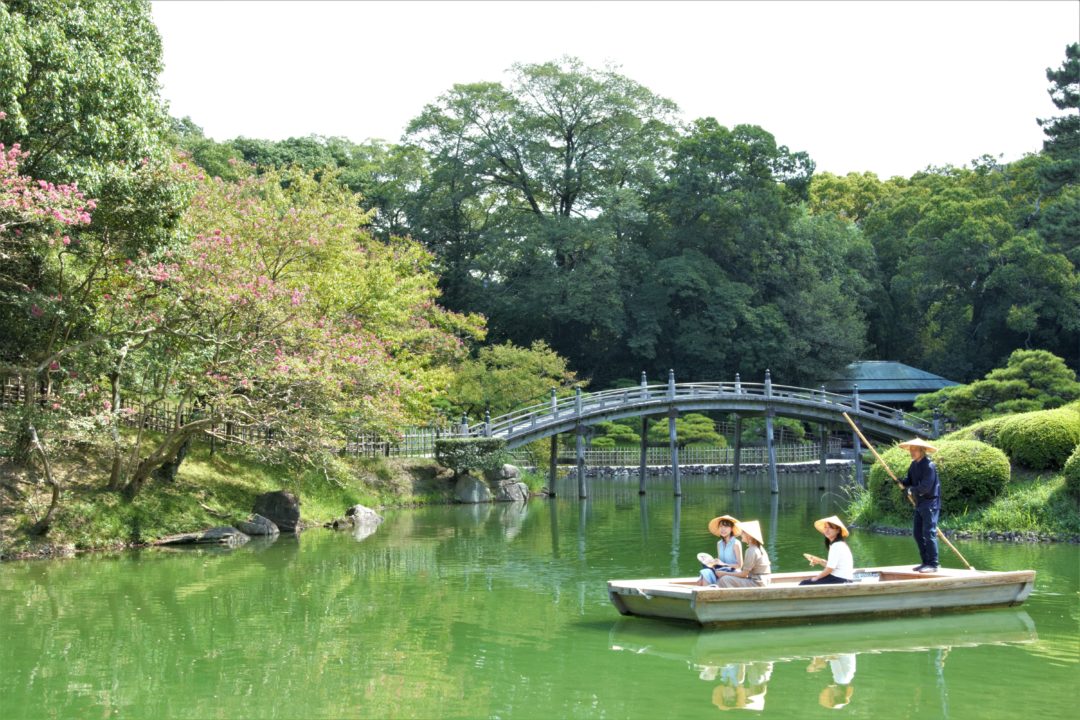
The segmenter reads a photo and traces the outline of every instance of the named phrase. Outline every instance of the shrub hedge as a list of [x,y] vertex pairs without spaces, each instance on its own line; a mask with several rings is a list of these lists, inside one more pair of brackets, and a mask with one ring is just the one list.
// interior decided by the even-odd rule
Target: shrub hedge
[[1080,404],[1075,402],[1055,409],[1000,416],[977,423],[946,436],[942,440],[978,440],[994,446],[1004,451],[1014,463],[1035,470],[1060,469],[1080,440]]
[[490,470],[502,464],[504,457],[505,440],[500,438],[444,438],[435,441],[435,456],[438,463],[453,470],[459,475],[469,470]]
[[[938,470],[942,495],[942,512],[947,513],[959,513],[987,503],[1003,491],[1010,478],[1009,460],[1002,451],[985,443],[973,440],[949,440],[938,442],[939,451],[931,456]],[[879,464],[875,464],[868,477],[868,488],[872,495],[875,510],[881,514],[904,515],[912,509],[902,491]],[[908,451],[894,446],[881,455],[898,477],[904,478],[911,461]]]
[[1007,416],[1002,424],[996,443],[1015,463],[1034,470],[1061,469],[1080,441],[1080,415],[1070,406],[1050,410]]
[[1080,500],[1080,445],[1078,445],[1064,465],[1065,489],[1075,498]]

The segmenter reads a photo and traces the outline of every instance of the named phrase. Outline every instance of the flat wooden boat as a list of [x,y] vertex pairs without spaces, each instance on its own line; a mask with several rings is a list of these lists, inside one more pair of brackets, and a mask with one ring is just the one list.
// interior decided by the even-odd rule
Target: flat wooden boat
[[817,572],[774,573],[769,587],[723,588],[696,586],[697,577],[658,579],[612,580],[608,582],[609,598],[621,614],[690,621],[709,626],[833,621],[851,618],[979,609],[1020,605],[1033,589],[1036,573],[1032,570],[998,572],[943,568],[932,574],[916,573],[905,565],[857,569],[856,582],[836,585],[798,586],[801,580],[814,576]]

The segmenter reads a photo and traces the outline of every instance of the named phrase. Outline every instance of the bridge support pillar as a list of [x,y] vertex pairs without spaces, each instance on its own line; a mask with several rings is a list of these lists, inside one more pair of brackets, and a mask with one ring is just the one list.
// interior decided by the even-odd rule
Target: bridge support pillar
[[742,427],[741,429],[742,419],[740,415],[735,415],[735,428],[733,468],[734,478],[732,492],[741,492],[740,474],[741,452],[741,437]]
[[670,450],[674,489],[674,494],[677,498],[682,496],[678,456],[678,449],[676,427],[676,420],[678,412],[675,406],[676,385],[673,369],[669,369],[668,386],[669,412],[669,432]]
[[[853,431],[852,436],[853,440],[854,454],[855,482],[860,486],[865,486],[862,459],[862,446],[861,441],[857,433]],[[853,384],[853,395],[852,408],[855,413],[858,413],[860,409],[860,403],[858,391],[858,384]]]
[[819,434],[820,450],[820,471],[823,476],[827,472],[828,468],[827,458],[828,450],[829,429],[827,424],[821,423]]
[[587,498],[587,492],[585,474],[584,447],[584,438],[585,426],[581,423],[582,411],[582,392],[580,387],[575,387],[575,412],[577,419],[575,430],[576,452],[576,464],[579,492],[579,498],[583,499]]
[[671,460],[674,488],[674,495],[680,498],[682,494],[681,487],[681,479],[680,475],[676,423],[677,411],[673,408],[669,410],[669,436]]
[[640,453],[639,474],[639,495],[646,495],[647,456],[647,446],[648,420],[648,416],[642,416],[641,421]]
[[583,425],[578,425],[575,430],[576,448],[576,466],[579,494],[579,498],[583,499],[587,498],[587,490],[585,474],[584,441],[584,435],[585,429]]
[[766,438],[768,461],[768,467],[770,483],[770,490],[772,494],[779,494],[776,452],[774,438],[774,434],[773,419],[774,411],[770,409],[766,414]]
[[558,434],[551,436],[550,441],[548,490],[551,497],[556,496],[557,462],[558,464]]

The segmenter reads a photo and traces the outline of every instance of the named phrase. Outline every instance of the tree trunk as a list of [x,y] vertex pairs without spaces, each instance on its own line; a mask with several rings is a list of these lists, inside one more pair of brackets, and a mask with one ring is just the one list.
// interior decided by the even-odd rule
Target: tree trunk
[[37,432],[33,429],[34,405],[34,394],[31,390],[34,373],[30,371],[21,371],[20,378],[23,389],[23,415],[20,421],[13,449],[13,458],[17,463],[25,465],[29,463],[35,451],[33,444]]
[[190,422],[172,431],[162,441],[148,456],[138,463],[130,479],[124,488],[124,495],[131,500],[136,496],[146,482],[156,470],[166,463],[172,461],[179,465],[177,457],[182,446],[187,443],[192,435],[220,420],[215,417],[208,417]]
[[53,476],[47,454],[37,435],[36,430],[32,424],[27,427],[31,439],[30,442],[34,453],[38,456],[42,463],[46,482],[52,487],[52,494],[50,504],[45,516],[32,526],[29,531],[32,535],[43,536],[49,531],[53,516],[59,504],[62,488]]

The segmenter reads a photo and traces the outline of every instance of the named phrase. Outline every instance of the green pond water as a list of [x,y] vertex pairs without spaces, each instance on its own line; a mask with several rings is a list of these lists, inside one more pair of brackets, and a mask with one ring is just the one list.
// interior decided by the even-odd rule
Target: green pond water
[[[671,497],[670,478],[653,478],[646,497],[638,497],[636,478],[594,480],[587,502],[578,501],[575,482],[564,482],[557,500],[534,500],[526,506],[458,506],[389,511],[376,533],[364,539],[320,529],[232,550],[145,551],[0,565],[0,718],[708,718],[725,709],[774,717],[975,718],[1073,718],[1080,708],[1079,612],[1080,548],[1074,545],[1020,545],[957,541],[958,549],[979,569],[1037,569],[1036,590],[1022,607],[938,616],[730,631],[621,617],[606,598],[606,579],[696,574],[696,552],[716,550],[705,523],[721,511],[762,522],[775,572],[805,569],[802,552],[821,554],[822,540],[810,523],[837,510],[842,493],[839,477],[784,475],[781,495],[771,497],[761,476],[744,479],[745,493],[732,495],[729,479],[684,478],[682,500]],[[850,542],[858,565],[918,563],[913,539],[854,532]],[[942,546],[944,564],[960,566]]]

